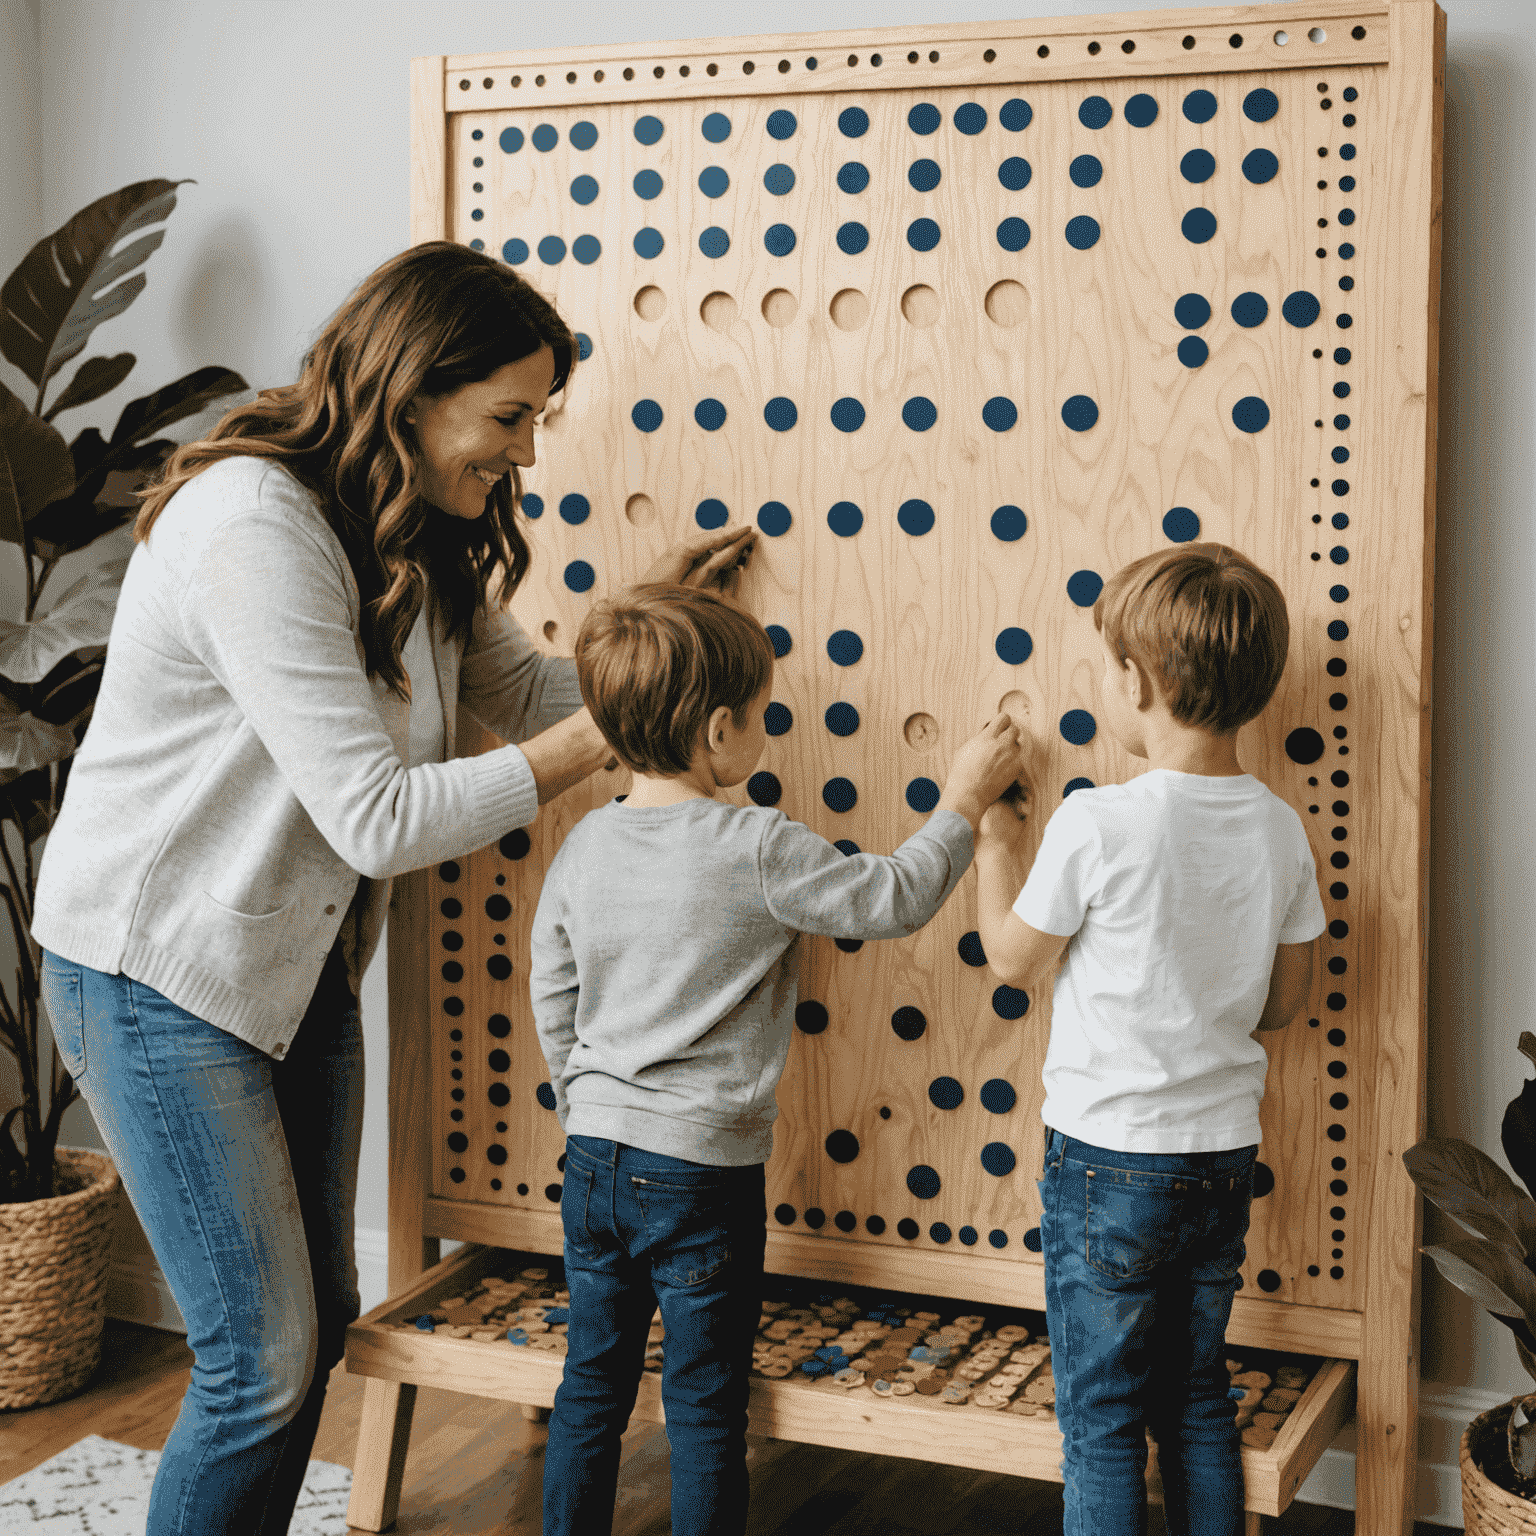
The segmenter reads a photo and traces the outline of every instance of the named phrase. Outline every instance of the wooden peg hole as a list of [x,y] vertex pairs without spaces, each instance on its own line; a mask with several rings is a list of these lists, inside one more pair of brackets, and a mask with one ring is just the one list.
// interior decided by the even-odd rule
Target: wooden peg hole
[[915,326],[926,328],[937,320],[940,309],[939,296],[930,286],[918,284],[906,290],[901,299],[902,312],[906,319]]
[[1023,285],[1012,279],[1005,279],[993,285],[988,291],[984,302],[985,312],[992,321],[1000,326],[1011,327],[1021,323],[1029,316],[1029,295]]
[[543,634],[546,641],[550,643],[555,643],[557,635],[558,627],[556,620],[547,620],[543,626]]
[[934,717],[924,712],[918,712],[908,717],[903,728],[903,733],[908,745],[916,751],[923,752],[929,751],[939,743],[939,727]]
[[637,493],[626,499],[625,514],[628,521],[636,527],[648,526],[657,519],[657,508],[651,498],[643,493]]
[[999,713],[1005,713],[1017,724],[1022,725],[1026,724],[1030,713],[1028,701],[1020,690],[1011,690],[1000,699],[998,706]]
[[710,328],[720,332],[728,331],[736,321],[738,312],[735,300],[729,294],[717,291],[706,295],[700,306],[700,316]]
[[783,328],[792,322],[798,311],[798,299],[786,289],[776,288],[767,293],[762,302],[761,309],[764,319],[774,328]]
[[666,294],[656,285],[647,285],[637,291],[633,300],[634,311],[644,320],[653,321],[660,319],[667,306]]
[[850,331],[861,328],[867,321],[869,313],[869,301],[861,291],[848,287],[835,294],[829,306],[829,312],[834,322],[841,330]]

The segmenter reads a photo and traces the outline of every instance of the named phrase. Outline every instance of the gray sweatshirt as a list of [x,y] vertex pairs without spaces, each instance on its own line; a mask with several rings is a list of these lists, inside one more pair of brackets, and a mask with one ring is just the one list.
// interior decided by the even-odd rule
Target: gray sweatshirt
[[892,855],[849,855],[777,810],[696,799],[671,806],[632,808],[614,801],[589,813],[568,834],[546,874],[531,934],[531,995],[535,1020],[564,1130],[705,1164],[733,1166],[764,1162],[771,1152],[776,1087],[785,1064],[796,1007],[800,933],[859,939],[899,938],[920,929],[940,908],[972,861],[973,829],[959,813],[941,809]]

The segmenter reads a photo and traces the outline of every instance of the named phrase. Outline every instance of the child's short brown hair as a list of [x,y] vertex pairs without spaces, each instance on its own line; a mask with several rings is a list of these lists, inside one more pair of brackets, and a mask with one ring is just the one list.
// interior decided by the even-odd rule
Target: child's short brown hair
[[1246,557],[1221,543],[1197,543],[1149,555],[1121,569],[1107,581],[1094,607],[1094,623],[1120,660],[1132,659],[1145,669],[1166,700],[1174,720],[1220,735],[1230,734],[1263,711],[1278,685],[1288,652],[1289,622],[1284,598],[1274,580]]
[[633,771],[660,776],[677,776],[689,770],[711,712],[727,706],[738,729],[745,725],[744,712],[770,682],[775,658],[772,641],[758,620],[704,590],[677,585],[646,584],[634,586],[592,608],[578,633],[575,655],[581,694],[607,744]]

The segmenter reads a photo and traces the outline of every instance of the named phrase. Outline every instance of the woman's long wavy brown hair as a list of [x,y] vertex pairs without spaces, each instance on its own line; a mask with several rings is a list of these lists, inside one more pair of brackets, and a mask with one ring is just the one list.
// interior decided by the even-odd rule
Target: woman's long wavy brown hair
[[361,596],[361,633],[367,673],[380,676],[401,699],[409,699],[409,683],[400,660],[403,645],[425,602],[452,636],[465,638],[493,583],[504,608],[528,568],[531,553],[516,520],[522,492],[517,468],[494,488],[483,516],[470,521],[434,512],[419,491],[420,472],[406,410],[415,397],[439,398],[549,346],[555,355],[552,395],[566,386],[573,366],[575,339],[550,302],[510,268],[489,256],[449,242],[427,242],[401,253],[373,272],[336,312],[306,355],[297,384],[269,390],[226,414],[206,438],[181,446],[169,459],[162,479],[146,495],[132,531],[136,541],[146,541],[158,516],[179,489],[211,464],[233,456],[254,456],[279,463],[314,494],[347,554]]

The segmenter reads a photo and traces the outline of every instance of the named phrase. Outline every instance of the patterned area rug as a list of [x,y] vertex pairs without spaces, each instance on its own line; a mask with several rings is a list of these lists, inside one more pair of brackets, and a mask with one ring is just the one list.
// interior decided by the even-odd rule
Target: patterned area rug
[[[140,1450],[96,1436],[87,1437],[20,1477],[0,1487],[0,1531],[21,1536],[144,1536],[149,1495],[159,1460],[159,1452]],[[289,1536],[347,1536],[345,1514],[351,1487],[351,1470],[337,1465],[311,1461],[289,1530]]]

